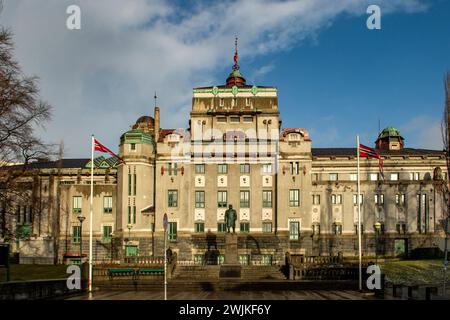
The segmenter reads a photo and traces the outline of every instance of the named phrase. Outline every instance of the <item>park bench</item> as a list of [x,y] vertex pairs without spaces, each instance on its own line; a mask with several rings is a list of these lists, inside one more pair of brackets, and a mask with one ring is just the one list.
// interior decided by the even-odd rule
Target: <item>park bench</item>
[[158,267],[145,267],[147,268],[142,268],[138,269],[137,274],[137,276],[144,275],[157,275],[164,274],[164,268]]
[[135,270],[132,268],[109,268],[108,271],[109,278],[111,279],[115,276],[132,276],[134,279],[135,274]]

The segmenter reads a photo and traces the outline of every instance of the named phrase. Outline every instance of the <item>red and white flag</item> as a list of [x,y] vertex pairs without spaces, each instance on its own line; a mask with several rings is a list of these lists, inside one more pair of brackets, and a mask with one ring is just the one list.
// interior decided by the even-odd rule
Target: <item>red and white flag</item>
[[121,158],[116,154],[109,149],[98,141],[98,140],[94,138],[94,150],[97,151],[105,153],[108,153],[117,158],[119,161],[124,162],[122,158]]
[[370,158],[374,158],[379,159],[379,169],[381,178],[384,179],[383,168],[383,164],[384,166],[383,159],[382,161],[381,156],[376,150],[366,146],[362,144],[359,144],[359,156],[364,157]]

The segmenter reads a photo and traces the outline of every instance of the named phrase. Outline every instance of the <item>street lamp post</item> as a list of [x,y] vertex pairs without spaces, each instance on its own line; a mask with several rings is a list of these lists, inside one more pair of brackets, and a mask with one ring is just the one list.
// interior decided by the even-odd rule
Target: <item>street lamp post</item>
[[82,246],[83,239],[82,238],[82,225],[85,219],[85,217],[80,215],[76,218],[79,220],[80,224],[80,279],[82,282],[82,274],[83,268],[82,253],[83,253]]
[[113,261],[113,238],[114,234],[112,231],[110,234],[110,244],[111,254],[110,252],[111,264]]
[[80,264],[82,267],[82,251],[83,253],[82,246],[82,225],[85,219],[85,217],[80,215],[80,216],[77,217],[78,221],[79,219],[80,225]]
[[[131,247],[129,246],[131,239],[131,230],[133,226],[132,224],[128,224],[127,227],[129,231],[129,235],[127,243],[127,248]],[[128,248],[127,250],[129,250]]]
[[377,266],[378,251],[378,247],[379,235],[381,227],[381,223],[377,221],[375,224],[375,257],[375,263]]

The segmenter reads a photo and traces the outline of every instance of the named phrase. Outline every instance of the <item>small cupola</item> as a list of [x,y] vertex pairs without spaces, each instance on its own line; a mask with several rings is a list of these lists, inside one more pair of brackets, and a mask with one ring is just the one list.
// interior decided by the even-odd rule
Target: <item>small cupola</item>
[[232,72],[231,72],[226,80],[226,86],[229,87],[238,86],[236,87],[241,87],[246,85],[246,81],[245,79],[240,72],[238,62],[239,59],[238,54],[237,43],[238,39],[236,36],[235,41],[235,49],[234,60],[234,64],[232,68]]
[[403,149],[404,145],[404,139],[401,135],[398,129],[397,129],[393,127],[388,127],[384,129],[379,134],[375,144],[376,149],[385,150],[399,150]]

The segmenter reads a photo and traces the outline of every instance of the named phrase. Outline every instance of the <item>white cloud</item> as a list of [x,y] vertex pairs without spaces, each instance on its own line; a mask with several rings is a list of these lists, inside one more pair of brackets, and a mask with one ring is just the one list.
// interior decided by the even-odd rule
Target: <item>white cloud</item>
[[[117,146],[119,137],[140,115],[152,113],[154,90],[158,93],[163,127],[187,127],[192,87],[223,83],[232,64],[234,34],[240,37],[240,55],[244,73],[252,68],[244,63],[257,56],[291,48],[307,37],[314,36],[323,28],[331,25],[334,19],[344,13],[354,15],[366,15],[365,10],[371,1],[349,0],[296,1],[252,0],[212,3],[200,2],[184,7],[169,2],[137,0],[130,1],[114,0],[6,0],[0,23],[12,27],[15,37],[17,55],[26,73],[37,74],[41,78],[42,96],[54,106],[54,119],[48,126],[44,136],[53,142],[63,139],[68,150],[67,156],[77,156],[84,157],[89,155],[89,134],[94,133],[106,144],[112,147]],[[400,11],[411,12],[426,9],[419,0],[379,0],[385,13]],[[80,5],[82,12],[82,30],[70,31],[65,28],[66,7],[73,4]],[[215,70],[227,68],[221,79],[214,79]]]
[[[399,127],[401,133],[405,139],[405,147],[411,147],[429,149],[442,150],[443,146],[441,128],[441,120],[439,119],[433,118],[427,115],[421,115],[411,119],[406,123]],[[415,145],[408,145],[408,140],[412,140],[417,141]]]

